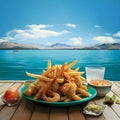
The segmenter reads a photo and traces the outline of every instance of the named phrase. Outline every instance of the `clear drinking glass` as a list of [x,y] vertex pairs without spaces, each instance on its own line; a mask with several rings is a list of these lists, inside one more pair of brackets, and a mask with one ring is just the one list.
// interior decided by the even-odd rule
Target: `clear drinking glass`
[[104,78],[105,71],[105,67],[101,66],[87,66],[85,67],[86,71],[86,78],[89,83],[91,80],[103,80]]

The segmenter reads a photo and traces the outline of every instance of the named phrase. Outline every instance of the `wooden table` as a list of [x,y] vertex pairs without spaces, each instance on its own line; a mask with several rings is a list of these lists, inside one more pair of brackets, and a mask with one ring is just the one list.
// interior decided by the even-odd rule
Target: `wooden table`
[[[53,107],[44,106],[40,104],[36,103],[34,103],[23,98],[22,98],[21,102],[17,105],[12,107],[9,107],[4,105],[0,106],[0,120],[120,120],[120,105],[116,104],[114,104],[111,106],[109,106],[107,107],[102,115],[98,117],[88,116],[89,115],[84,115],[82,111],[83,105],[79,105],[70,107],[59,108]],[[19,89],[24,86],[24,81],[0,81],[0,94],[1,96],[8,87],[13,87]],[[120,100],[120,82],[114,82],[114,83],[110,92],[108,93],[111,95],[114,93]],[[85,104],[93,103],[102,104],[103,104],[103,98],[94,98],[94,99]]]

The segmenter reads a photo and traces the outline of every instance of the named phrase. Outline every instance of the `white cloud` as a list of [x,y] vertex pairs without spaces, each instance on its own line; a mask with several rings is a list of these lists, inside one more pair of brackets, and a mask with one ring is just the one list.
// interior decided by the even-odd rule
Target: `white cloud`
[[53,25],[47,25],[43,24],[35,25],[37,24],[33,24],[31,25],[27,25],[25,26],[32,29],[36,28],[34,29],[38,28],[39,29],[43,28],[54,27]]
[[2,39],[0,39],[0,43],[4,42],[8,42],[8,40]]
[[6,36],[1,39],[8,40],[8,41],[11,40],[22,40],[37,39],[50,37],[54,37],[69,33],[70,32],[66,30],[58,31],[60,32],[52,30],[46,28],[51,27],[53,27],[53,25],[44,25],[40,24],[40,25],[33,24],[31,25],[26,25],[26,29],[14,29],[10,31],[7,33],[6,32]]
[[70,24],[64,24],[65,26],[73,28],[76,28],[77,26],[78,25],[74,24],[68,23]]
[[114,37],[120,37],[120,31],[116,32],[118,33],[113,34]]
[[82,38],[80,37],[72,37],[74,38],[70,38],[70,43],[73,45],[81,45],[82,43]]
[[115,43],[116,41],[114,38],[106,36],[96,36],[92,38],[94,39],[92,40],[94,40],[100,43]]
[[94,27],[98,28],[102,27],[100,25],[95,25]]

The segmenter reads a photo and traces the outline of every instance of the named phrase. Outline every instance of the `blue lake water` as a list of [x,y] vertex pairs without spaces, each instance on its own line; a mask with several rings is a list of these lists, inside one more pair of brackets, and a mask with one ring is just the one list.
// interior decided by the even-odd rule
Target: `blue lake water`
[[[25,73],[26,71],[38,74],[42,73],[42,71],[46,68],[48,59],[51,59],[53,65],[58,64],[63,64],[66,60],[69,64],[70,63],[77,58],[78,62],[73,68],[78,67],[80,67],[80,71],[85,71],[85,66],[90,65],[99,65],[104,66],[106,67],[105,78],[106,79],[119,81],[120,79],[120,50],[20,50],[17,52],[12,51],[14,50],[0,50],[0,80],[30,80],[32,79],[25,75]],[[85,77],[85,73],[83,76]]]

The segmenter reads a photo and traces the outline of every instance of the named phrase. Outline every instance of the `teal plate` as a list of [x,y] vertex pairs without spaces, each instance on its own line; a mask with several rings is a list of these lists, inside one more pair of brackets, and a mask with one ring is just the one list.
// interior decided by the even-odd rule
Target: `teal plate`
[[23,86],[25,87],[21,88],[20,92],[21,96],[28,100],[42,104],[50,106],[59,107],[71,106],[78,105],[82,103],[86,102],[92,99],[96,96],[97,92],[96,91],[93,87],[89,86],[88,85],[88,90],[87,91],[89,92],[90,96],[88,97],[86,97],[80,100],[67,102],[47,102],[42,100],[42,99],[35,100],[34,101],[33,96],[27,97],[29,96],[26,96],[23,94],[24,90],[25,90],[29,87],[27,86]]

